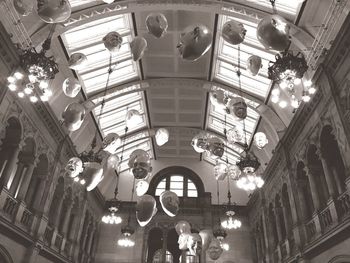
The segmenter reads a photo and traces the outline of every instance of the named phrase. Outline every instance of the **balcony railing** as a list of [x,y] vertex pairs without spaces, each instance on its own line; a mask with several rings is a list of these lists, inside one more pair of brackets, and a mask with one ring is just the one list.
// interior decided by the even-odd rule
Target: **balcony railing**
[[331,227],[333,223],[333,221],[329,207],[327,207],[321,212],[320,212],[319,216],[321,228],[322,233],[324,233],[328,231]]
[[33,221],[34,217],[33,213],[26,209],[23,212],[22,216],[21,221],[22,224],[29,229],[31,228]]
[[48,226],[47,226],[44,233],[44,241],[47,246],[51,246],[52,239],[53,237],[54,229],[52,227]]
[[3,199],[4,197],[5,199],[5,200],[4,204],[2,208],[3,213],[9,217],[11,219],[13,219],[14,218],[17,211],[18,205],[17,207],[18,202],[16,199],[9,195],[9,193],[5,190],[3,190],[1,194]]
[[315,238],[316,234],[316,225],[314,219],[311,219],[306,225],[307,239],[309,242],[313,240]]
[[346,192],[345,192],[338,197],[338,201],[337,205],[338,213],[340,220],[344,220],[346,218],[350,216],[350,195],[348,191]]

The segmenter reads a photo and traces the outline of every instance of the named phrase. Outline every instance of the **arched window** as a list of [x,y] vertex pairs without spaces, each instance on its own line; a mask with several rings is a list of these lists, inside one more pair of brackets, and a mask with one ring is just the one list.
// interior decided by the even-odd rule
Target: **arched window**
[[177,196],[182,197],[184,196],[189,197],[198,197],[198,192],[196,187],[192,180],[182,175],[170,175],[163,179],[159,182],[156,188],[155,195],[158,196],[165,190],[169,190],[177,194]]
[[185,167],[177,166],[172,166],[163,169],[156,174],[152,179],[150,183],[149,191],[148,192],[150,195],[159,196],[163,191],[168,190],[175,192],[179,197],[201,197],[205,196],[205,192],[203,183],[200,177],[194,172],[192,170]]

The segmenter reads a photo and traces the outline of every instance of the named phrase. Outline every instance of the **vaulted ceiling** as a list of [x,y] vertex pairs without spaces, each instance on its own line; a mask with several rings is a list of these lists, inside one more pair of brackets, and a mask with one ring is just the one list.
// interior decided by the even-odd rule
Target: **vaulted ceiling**
[[[127,172],[127,161],[130,154],[135,148],[141,148],[149,152],[153,159],[158,160],[166,158],[181,158],[213,164],[216,162],[208,156],[196,153],[190,145],[193,136],[202,130],[224,137],[225,115],[210,103],[209,92],[218,89],[224,89],[232,96],[242,96],[248,104],[248,116],[244,124],[248,142],[251,148],[260,159],[263,170],[280,138],[292,119],[295,111],[290,105],[282,109],[270,101],[270,94],[273,84],[267,77],[268,61],[274,61],[275,51],[265,49],[256,38],[256,28],[261,18],[272,12],[270,0],[256,0],[214,1],[210,0],[166,1],[116,1],[110,4],[95,0],[69,0],[73,10],[70,19],[56,26],[52,47],[52,52],[58,60],[63,77],[74,76],[78,78],[83,87],[81,100],[91,109],[92,117],[102,136],[114,132],[126,137],[123,162],[120,169]],[[305,1],[276,0],[276,11],[291,23],[291,36],[292,42],[290,49],[303,51],[307,57],[317,32],[314,27],[321,24],[331,2],[326,0]],[[188,25],[202,24],[208,27],[213,34],[211,49],[202,57],[196,61],[186,61],[181,58],[176,47],[181,33]],[[247,31],[245,40],[239,47],[228,44],[221,36],[222,25],[230,19],[243,23]],[[148,33],[145,23],[147,15],[156,12],[162,12],[167,19],[169,26],[164,37],[157,39]],[[35,17],[22,18],[35,45],[46,37],[49,27],[38,22]],[[124,37],[120,51],[111,55],[103,45],[102,38],[111,31],[116,31]],[[135,36],[143,36],[147,41],[148,45],[142,60],[133,62],[129,44]],[[67,68],[69,55],[80,51],[87,56],[88,65],[80,70],[72,71]],[[246,71],[246,60],[251,55],[259,55],[263,60],[263,67],[257,76],[253,77]],[[125,136],[125,115],[128,109],[137,109],[142,115],[142,122],[130,128]],[[169,142],[160,147],[155,144],[151,130],[165,126],[170,132]],[[264,150],[259,150],[250,142],[257,130],[266,132],[270,143]],[[234,163],[242,150],[241,145],[227,145],[227,156],[230,163]],[[226,127],[230,128],[234,125],[243,129],[243,123],[236,121],[228,114]],[[56,106],[57,100],[53,100],[51,105],[59,118],[63,107]],[[240,55],[241,89],[239,88],[237,75],[238,55]],[[113,70],[107,83],[107,79],[110,60]],[[101,103],[104,98],[106,102],[101,111]],[[72,138],[79,139],[79,135],[72,135]],[[106,184],[100,189],[107,189]],[[88,142],[80,142],[86,146]],[[109,184],[111,180],[102,183]]]

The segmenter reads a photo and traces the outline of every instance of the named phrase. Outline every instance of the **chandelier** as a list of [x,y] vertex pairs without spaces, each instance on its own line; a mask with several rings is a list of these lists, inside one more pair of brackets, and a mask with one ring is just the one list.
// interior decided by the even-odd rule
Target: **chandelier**
[[235,214],[232,203],[231,205],[231,201],[230,182],[229,177],[227,177],[227,187],[228,191],[227,194],[228,202],[226,206],[226,210],[225,215],[222,221],[221,222],[221,227],[223,227],[225,229],[237,229],[241,227],[241,225],[242,225],[240,220],[233,217]]
[[135,231],[133,227],[131,226],[130,225],[130,214],[129,216],[127,225],[121,228],[122,238],[118,240],[118,245],[124,247],[132,247],[135,245],[135,241],[131,239],[131,237],[134,233]]
[[288,102],[284,100],[280,100],[281,89],[289,96],[290,101],[290,105],[294,108],[298,108],[301,102],[302,101],[306,102],[310,101],[311,97],[316,91],[315,87],[313,86],[311,81],[306,81],[302,82],[303,77],[305,73],[308,69],[308,66],[303,54],[299,51],[296,55],[291,51],[285,51],[280,54],[275,55],[276,61],[274,62],[270,62],[268,69],[268,78],[279,84],[279,88],[274,88],[271,93],[271,101],[275,103],[279,102],[279,107],[285,108],[288,104]]
[[264,185],[264,180],[260,176],[256,175],[256,170],[260,167],[260,163],[257,157],[251,152],[249,152],[247,147],[245,147],[244,153],[241,155],[239,160],[236,164],[239,168],[241,170],[241,174],[238,176],[237,181],[237,187],[240,187],[239,188],[247,191],[251,190],[255,190],[256,188],[260,188]]
[[108,224],[119,224],[122,222],[122,218],[116,214],[119,209],[121,202],[116,198],[116,194],[115,193],[115,197],[106,201],[106,212],[103,216],[101,220],[103,223]]
[[54,79],[59,70],[58,65],[55,61],[53,56],[46,56],[46,52],[50,49],[51,43],[51,38],[54,31],[54,25],[50,31],[49,35],[42,45],[40,52],[39,52],[33,47],[25,49],[18,48],[20,64],[21,68],[16,71],[10,76],[7,78],[8,82],[8,88],[13,92],[17,92],[17,96],[20,98],[28,97],[32,103],[36,103],[39,99],[42,101],[48,101],[53,92],[50,89],[48,81]]

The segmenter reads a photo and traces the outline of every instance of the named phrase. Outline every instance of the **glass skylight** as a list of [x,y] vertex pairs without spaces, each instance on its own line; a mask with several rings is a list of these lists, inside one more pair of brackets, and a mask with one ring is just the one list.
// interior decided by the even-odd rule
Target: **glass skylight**
[[125,120],[127,111],[133,109],[138,110],[142,117],[142,122],[134,126],[128,128],[128,133],[138,130],[147,126],[146,117],[144,106],[143,97],[141,92],[135,92],[123,96],[112,99],[106,102],[103,109],[103,111],[101,114],[101,105],[95,107],[93,111],[96,118],[99,122],[101,131],[104,136],[112,132],[116,133],[121,136],[124,134],[124,130],[126,126]]
[[[219,30],[221,30],[225,22],[232,19],[243,24],[247,32],[244,42],[240,46],[240,60],[241,82],[241,86],[242,90],[250,94],[263,100],[267,97],[271,82],[267,77],[267,70],[269,61],[274,61],[275,52],[266,51],[257,39],[256,36],[256,29],[258,21],[256,23],[238,18],[226,16],[220,16],[219,21]],[[232,45],[224,41],[222,37],[219,37],[217,48],[216,63],[214,74],[214,78],[218,79],[231,85],[238,89],[239,88],[237,72],[238,66],[238,45]],[[257,55],[261,57],[263,67],[257,76],[251,76],[247,70],[247,59],[252,55]]]
[[[108,87],[117,85],[134,79],[138,79],[138,70],[137,65],[132,59],[129,44],[131,40],[133,33],[130,14],[124,14],[95,20],[77,27],[70,29],[61,36],[68,54],[69,55],[77,52],[81,52],[87,56],[87,64],[83,69],[75,71],[88,97],[101,91],[105,88],[107,80],[110,59],[111,59],[113,71],[110,76]],[[103,36],[112,31],[117,31],[123,38],[123,44],[118,52],[111,54],[104,46],[102,42]]]

